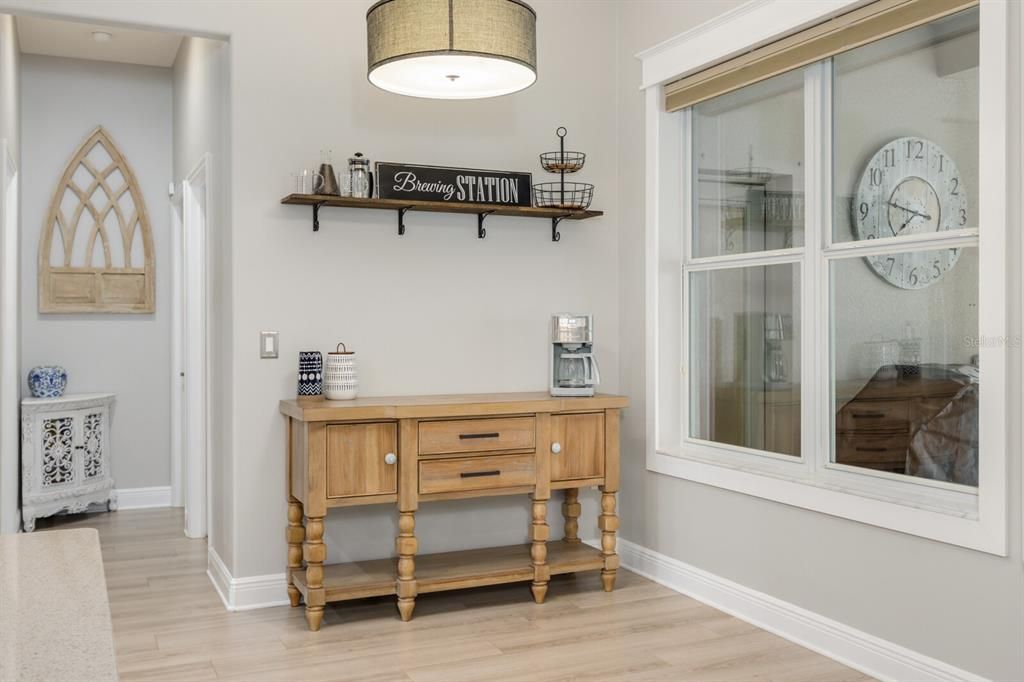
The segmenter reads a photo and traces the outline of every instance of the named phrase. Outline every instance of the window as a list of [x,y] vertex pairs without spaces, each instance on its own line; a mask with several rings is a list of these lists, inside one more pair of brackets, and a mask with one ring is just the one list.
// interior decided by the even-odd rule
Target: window
[[[654,241],[648,289],[655,329],[649,348],[649,395],[653,402],[651,469],[983,550],[1005,554],[1004,364],[1005,360],[1005,196],[998,187],[1006,158],[983,147],[986,135],[1005,136],[1005,95],[994,92],[999,70],[1005,69],[1005,7],[968,8],[722,93],[703,81],[708,94],[678,112],[649,111],[661,98],[648,96],[648,152],[658,147],[648,169],[657,179],[648,199]],[[992,45],[978,40],[993,33]]]

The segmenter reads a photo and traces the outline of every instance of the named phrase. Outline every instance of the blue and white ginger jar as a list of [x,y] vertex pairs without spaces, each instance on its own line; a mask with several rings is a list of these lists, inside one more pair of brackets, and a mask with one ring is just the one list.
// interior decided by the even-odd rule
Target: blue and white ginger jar
[[65,369],[59,366],[39,366],[30,370],[28,377],[28,384],[33,397],[40,398],[59,398],[64,394],[67,384],[67,373]]

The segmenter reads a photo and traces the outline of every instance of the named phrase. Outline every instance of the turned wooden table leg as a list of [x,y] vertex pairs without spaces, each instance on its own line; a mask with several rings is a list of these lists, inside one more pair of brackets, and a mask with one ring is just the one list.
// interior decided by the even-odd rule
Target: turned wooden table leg
[[616,552],[616,533],[619,523],[618,518],[615,513],[616,505],[615,493],[606,491],[602,486],[601,513],[598,524],[602,535],[601,540],[601,554],[603,561],[601,576],[604,591],[609,592],[613,590],[615,582],[617,570],[619,566],[619,558]]
[[413,511],[402,511],[399,518],[399,534],[396,540],[396,551],[398,555],[397,572],[398,576],[396,585],[397,605],[402,621],[411,621],[417,594],[417,584],[415,578],[415,562],[414,557],[417,550],[417,541],[414,535],[415,520]]
[[324,571],[323,566],[326,556],[326,545],[322,542],[324,526],[322,517],[308,517],[306,524],[306,535],[303,547],[303,555],[306,562],[306,583],[307,587],[306,602],[306,618],[310,631],[319,631],[322,621],[325,602],[325,590],[323,586]]
[[547,500],[533,498],[532,506],[531,541],[531,563],[534,570],[534,575],[531,590],[536,603],[544,603],[550,578],[550,567],[546,564],[547,556],[546,542],[549,537],[549,528],[546,521]]
[[295,607],[299,605],[301,597],[299,590],[294,586],[294,580],[293,576],[295,572],[302,570],[303,548],[303,543],[305,539],[305,529],[302,524],[303,516],[303,504],[293,496],[289,496],[288,523],[286,530],[286,540],[288,544],[287,589],[291,606]]
[[561,507],[564,520],[564,528],[563,541],[567,543],[578,543],[581,541],[578,535],[578,522],[581,512],[581,505],[578,501],[579,488],[567,488],[564,492],[564,500]]

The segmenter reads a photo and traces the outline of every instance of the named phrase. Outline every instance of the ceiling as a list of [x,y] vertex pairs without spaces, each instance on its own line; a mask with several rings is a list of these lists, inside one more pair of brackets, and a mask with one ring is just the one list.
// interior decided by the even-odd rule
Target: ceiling
[[[172,66],[183,36],[177,34],[56,20],[20,15],[16,20],[21,53],[166,67]],[[92,35],[96,31],[106,32],[112,36],[108,42],[97,42]]]

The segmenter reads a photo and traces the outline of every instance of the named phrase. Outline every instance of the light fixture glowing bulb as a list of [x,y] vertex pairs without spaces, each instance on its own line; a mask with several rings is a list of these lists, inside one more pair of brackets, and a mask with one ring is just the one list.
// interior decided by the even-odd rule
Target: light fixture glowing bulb
[[98,43],[105,43],[110,41],[113,37],[111,33],[104,31],[93,31],[92,34],[93,40]]

